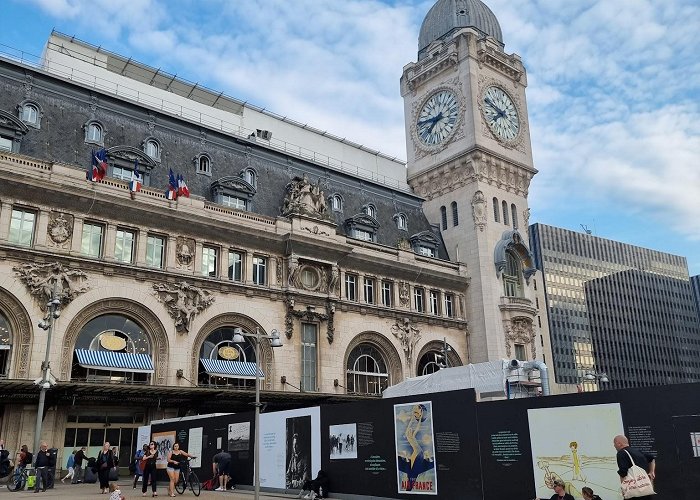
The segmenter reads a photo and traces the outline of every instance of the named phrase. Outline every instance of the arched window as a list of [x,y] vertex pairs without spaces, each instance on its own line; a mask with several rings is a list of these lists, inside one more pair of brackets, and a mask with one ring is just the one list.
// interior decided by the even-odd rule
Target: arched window
[[494,197],[492,201],[493,201],[493,205],[494,221],[496,222],[500,222],[499,211],[500,210],[498,198]]
[[348,358],[347,367],[347,375],[346,388],[348,393],[377,395],[381,394],[388,385],[389,379],[386,363],[378,349],[371,344],[363,343],[353,349]]
[[217,329],[207,336],[200,349],[199,358],[198,385],[203,386],[226,386],[240,388],[253,388],[255,384],[255,350],[253,345],[246,339],[245,343],[239,344],[233,343],[234,326],[225,326]]
[[0,312],[0,378],[6,377],[9,369],[12,337],[12,334],[10,324],[7,318]]
[[503,222],[505,225],[509,225],[508,218],[508,205],[507,203],[504,199],[502,202]]
[[330,205],[333,211],[338,212],[342,212],[343,208],[343,201],[342,197],[338,194],[333,194],[330,198]]
[[367,215],[376,219],[377,211],[376,207],[372,204],[368,204],[363,207],[363,212]]
[[156,160],[159,160],[161,155],[161,148],[159,143],[154,139],[148,139],[145,143],[144,152],[150,157]]
[[518,223],[517,208],[515,204],[511,204],[511,215],[512,225],[513,229],[518,229]]
[[22,108],[22,112],[21,119],[26,123],[32,124],[36,124],[38,121],[39,112],[37,107],[33,104],[25,104]]
[[242,176],[244,180],[254,187],[257,187],[257,175],[256,171],[250,168],[249,168],[245,170],[244,170]]
[[208,154],[204,153],[200,153],[199,155],[195,156],[194,161],[195,165],[196,173],[211,176],[212,174],[212,163],[211,159]]
[[101,124],[95,121],[91,121],[86,125],[85,130],[85,142],[97,144],[102,145],[104,141],[104,129]]
[[398,214],[394,216],[398,230],[407,230],[407,218],[405,214],[401,213]]
[[453,226],[458,226],[459,222],[458,213],[458,209],[456,201],[453,201],[451,204],[452,215],[453,221]]
[[441,218],[441,222],[442,230],[446,230],[447,228],[447,214],[445,205],[440,207]]
[[504,295],[510,297],[518,297],[522,296],[522,266],[519,257],[513,252],[509,250],[506,253],[506,264],[503,275],[504,285]]
[[131,318],[117,314],[106,314],[90,320],[81,330],[76,341],[71,376],[71,380],[116,383],[148,383],[153,369],[151,358],[151,343],[143,328]]
[[431,351],[424,354],[419,361],[417,371],[417,376],[428,375],[438,371],[441,369],[446,367],[444,357],[439,351]]

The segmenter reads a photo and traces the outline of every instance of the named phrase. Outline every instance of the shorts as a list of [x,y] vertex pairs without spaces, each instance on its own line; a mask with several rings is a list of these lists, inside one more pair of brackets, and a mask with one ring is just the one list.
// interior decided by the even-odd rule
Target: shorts
[[228,462],[222,462],[218,464],[218,475],[229,475],[229,467],[230,463]]
[[177,470],[171,467],[166,467],[166,471],[169,472],[174,472]]

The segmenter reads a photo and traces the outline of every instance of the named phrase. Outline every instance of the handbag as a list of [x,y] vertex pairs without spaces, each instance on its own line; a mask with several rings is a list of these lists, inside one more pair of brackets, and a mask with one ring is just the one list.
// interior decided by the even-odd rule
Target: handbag
[[628,451],[624,450],[630,459],[632,466],[628,469],[628,473],[623,479],[621,485],[621,491],[624,499],[627,499],[656,494],[653,488],[652,482],[647,473],[643,468],[636,465]]
[[110,481],[118,481],[119,479],[118,468],[115,466],[110,469],[108,479]]

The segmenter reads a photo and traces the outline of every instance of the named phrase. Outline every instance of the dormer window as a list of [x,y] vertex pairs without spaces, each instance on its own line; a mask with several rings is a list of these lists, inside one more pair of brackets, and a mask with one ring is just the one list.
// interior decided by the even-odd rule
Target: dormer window
[[105,131],[104,127],[97,121],[89,121],[85,126],[85,142],[88,143],[100,145],[103,145],[104,141]]
[[249,168],[245,170],[242,173],[241,177],[252,186],[256,188],[257,188],[257,174],[254,169]]
[[407,218],[405,214],[401,213],[394,215],[394,219],[396,223],[398,229],[406,231],[407,229]]
[[33,128],[40,128],[40,124],[43,113],[39,105],[32,101],[24,101],[18,106],[19,112],[19,116],[22,122]]
[[161,148],[160,144],[157,140],[153,139],[147,139],[144,144],[144,151],[147,155],[155,160],[159,161],[161,154]]
[[221,178],[211,184],[211,189],[213,198],[215,202],[228,207],[250,211],[252,208],[252,202],[257,190],[247,182],[238,176],[230,176]]
[[376,219],[377,214],[377,210],[375,206],[372,204],[366,204],[362,209],[363,213],[371,217]]
[[416,254],[428,257],[438,257],[438,250],[439,240],[429,231],[424,231],[413,235],[410,239],[411,245]]
[[345,225],[348,231],[348,235],[352,238],[366,241],[377,242],[377,237],[376,236],[379,225],[375,218],[374,218],[364,213],[362,214],[358,214],[346,220]]
[[211,176],[212,174],[212,164],[211,159],[207,153],[201,153],[193,158],[195,165],[196,173],[199,174]]
[[334,194],[329,198],[331,209],[335,212],[342,212],[343,208],[343,198],[338,194]]

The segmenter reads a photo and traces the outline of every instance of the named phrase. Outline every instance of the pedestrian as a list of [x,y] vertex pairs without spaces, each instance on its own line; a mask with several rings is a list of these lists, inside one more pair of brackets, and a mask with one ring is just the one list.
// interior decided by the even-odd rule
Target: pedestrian
[[[645,453],[629,445],[629,441],[625,435],[619,435],[614,438],[613,444],[617,452],[616,458],[618,467],[618,473],[621,485],[629,470],[634,465],[640,467],[646,471],[651,481],[655,481],[655,456],[651,454]],[[644,499],[652,499],[652,494],[637,498]]]
[[36,472],[35,493],[39,492],[40,488],[44,493],[49,485],[49,472],[52,467],[55,467],[54,457],[48,450],[48,446],[47,442],[43,441],[40,444],[40,451],[37,453],[34,464]]
[[146,494],[149,478],[151,482],[152,496],[157,497],[156,470],[156,463],[158,456],[157,442],[151,441],[148,445],[148,447],[142,460],[143,475],[142,478],[142,496],[146,497]]
[[113,452],[110,448],[110,442],[105,442],[97,457],[98,476],[99,480],[101,493],[104,494],[108,493],[109,489],[109,477],[110,471],[116,464]]
[[213,466],[214,474],[219,477],[220,486],[214,491],[226,491],[230,473],[229,471],[231,459],[231,455],[222,449],[219,449],[219,451],[213,458]]
[[144,444],[141,450],[137,450],[137,451],[134,457],[135,461],[134,472],[135,473],[133,485],[133,489],[135,489],[139,478],[143,476],[142,460],[145,454],[148,449],[148,444]]
[[181,468],[183,468],[183,462],[190,458],[197,458],[180,449],[180,445],[179,442],[175,442],[172,449],[167,458],[167,473],[170,479],[168,491],[170,497],[175,497],[175,484],[179,478]]
[[73,451],[69,456],[67,462],[67,466],[68,472],[66,476],[61,479],[61,482],[64,483],[66,479],[71,479],[71,483],[72,482],[75,472],[74,463],[75,465],[75,456],[77,452],[77,450],[73,450]]
[[74,458],[74,474],[72,479],[71,484],[75,484],[83,482],[83,461],[88,461],[85,452],[86,448],[83,446],[75,453]]
[[582,488],[582,494],[584,498],[584,500],[602,500],[598,495],[594,494],[593,490],[589,487],[588,488],[587,486]]
[[[565,491],[566,485],[564,481],[560,479],[555,479],[552,484],[551,488],[556,492],[551,496],[549,500],[576,500],[573,496]],[[541,499],[534,499],[537,500],[543,500]]]

